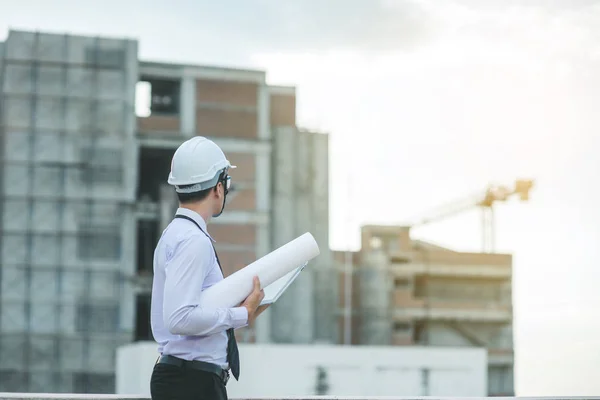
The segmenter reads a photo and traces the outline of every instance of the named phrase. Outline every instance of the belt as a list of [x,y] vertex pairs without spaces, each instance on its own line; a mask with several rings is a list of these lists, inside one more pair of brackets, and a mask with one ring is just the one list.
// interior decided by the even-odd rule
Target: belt
[[202,371],[216,374],[223,382],[226,385],[229,379],[229,372],[214,364],[209,363],[201,361],[193,360],[185,360],[169,355],[162,355],[157,359],[157,364],[168,364],[180,367],[189,368]]

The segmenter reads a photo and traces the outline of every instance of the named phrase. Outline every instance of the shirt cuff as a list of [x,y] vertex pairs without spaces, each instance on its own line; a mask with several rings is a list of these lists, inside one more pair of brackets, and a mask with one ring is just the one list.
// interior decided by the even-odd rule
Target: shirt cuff
[[248,312],[247,308],[242,306],[243,307],[236,307],[231,309],[232,315],[232,327],[235,329],[239,328],[244,327],[248,324]]

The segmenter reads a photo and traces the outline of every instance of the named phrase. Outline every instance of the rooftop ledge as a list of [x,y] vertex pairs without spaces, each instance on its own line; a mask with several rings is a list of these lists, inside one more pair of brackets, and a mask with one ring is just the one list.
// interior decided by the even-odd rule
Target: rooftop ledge
[[[554,397],[550,396],[546,397],[439,397],[435,396],[425,397],[421,396],[409,397],[356,397],[334,396],[301,396],[303,397],[267,398],[236,398],[231,400],[307,400],[311,399],[332,400],[375,400],[379,399],[392,400],[479,400],[487,399],[500,400],[516,399],[533,400],[600,400],[600,397],[578,396],[560,397]],[[56,394],[34,393],[0,393],[0,400],[26,399],[29,400],[60,400],[64,399],[83,400],[148,400],[150,397],[130,395],[108,395],[86,394]]]

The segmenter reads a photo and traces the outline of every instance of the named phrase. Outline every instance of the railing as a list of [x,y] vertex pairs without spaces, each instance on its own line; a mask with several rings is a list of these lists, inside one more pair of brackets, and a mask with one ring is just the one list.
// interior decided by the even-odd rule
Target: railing
[[[251,399],[254,400],[307,400],[311,399],[334,400],[375,400],[379,399],[392,400],[482,400],[505,400],[512,399],[535,400],[600,400],[600,397],[579,396],[559,397],[434,397],[436,396],[428,397],[360,397],[329,396],[302,396],[304,397],[272,398]],[[50,394],[40,393],[0,393],[0,400],[149,400],[149,398],[141,396],[113,395],[79,394]],[[250,399],[236,398],[231,400],[252,400]]]

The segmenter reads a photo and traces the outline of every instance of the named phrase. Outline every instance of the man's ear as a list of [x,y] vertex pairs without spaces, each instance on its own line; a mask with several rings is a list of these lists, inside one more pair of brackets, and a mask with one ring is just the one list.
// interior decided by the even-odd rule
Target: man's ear
[[216,186],[214,188],[215,194],[217,198],[223,197],[221,195],[221,192],[222,194],[224,189],[222,183],[220,182],[218,182]]

